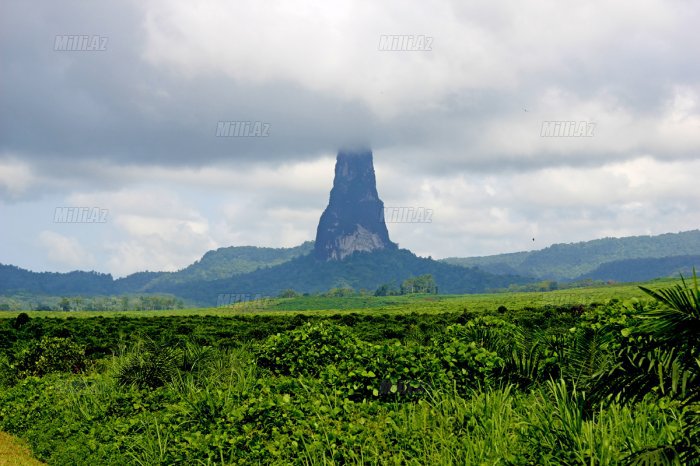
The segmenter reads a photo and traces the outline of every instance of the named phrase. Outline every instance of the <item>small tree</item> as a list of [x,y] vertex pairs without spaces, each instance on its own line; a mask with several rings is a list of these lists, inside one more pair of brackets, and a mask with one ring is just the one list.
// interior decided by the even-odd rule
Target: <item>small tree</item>
[[412,277],[405,280],[404,281],[401,286],[401,294],[424,293],[437,294],[437,285],[432,275],[430,273],[416,277]]
[[300,296],[299,293],[292,289],[286,289],[281,292],[278,296],[280,298],[294,298]]
[[53,372],[79,372],[84,368],[86,360],[83,348],[79,345],[67,338],[43,337],[41,340],[32,342],[29,347],[20,353],[17,359],[16,365],[19,377],[36,376],[41,376]]
[[70,311],[71,309],[70,301],[65,297],[63,297],[60,302],[59,305],[62,311]]
[[377,288],[374,294],[374,296],[394,296],[400,294],[400,291],[390,284],[382,284],[381,286]]

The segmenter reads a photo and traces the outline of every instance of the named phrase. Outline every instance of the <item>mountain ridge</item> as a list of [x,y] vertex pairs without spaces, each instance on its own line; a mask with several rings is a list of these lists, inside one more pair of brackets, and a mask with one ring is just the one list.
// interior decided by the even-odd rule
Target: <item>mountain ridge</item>
[[[171,293],[186,299],[204,295],[203,304],[212,304],[221,293],[236,293],[272,295],[286,288],[294,288],[300,292],[316,292],[339,286],[370,289],[392,281],[396,284],[409,277],[426,273],[435,273],[440,292],[475,292],[504,287],[511,283],[522,283],[536,279],[563,280],[557,274],[536,276],[526,273],[532,264],[539,264],[539,270],[545,269],[548,264],[542,257],[526,259],[543,251],[577,253],[567,262],[577,262],[577,268],[589,268],[582,273],[568,272],[569,280],[586,279],[633,281],[675,275],[680,271],[687,273],[694,264],[700,267],[700,229],[685,232],[615,238],[605,238],[584,242],[553,245],[543,250],[478,257],[474,264],[451,264],[448,259],[435,260],[419,257],[404,249],[375,251],[371,253],[356,253],[342,261],[330,261],[333,265],[324,265],[325,261],[313,261],[313,240],[291,248],[262,248],[250,246],[232,246],[209,251],[199,260],[176,272],[138,272],[115,280],[110,274],[81,271],[59,272],[34,272],[11,265],[0,264],[0,295],[22,292],[53,295],[98,295],[140,293]],[[582,264],[583,251],[613,241],[640,240],[648,247],[649,240],[659,239],[665,246],[651,248],[657,255],[671,251],[677,253],[659,257],[635,257],[607,260],[593,267],[592,262]],[[245,271],[225,268],[226,263],[255,268]],[[643,254],[648,248],[634,248],[628,255]],[[698,254],[677,254],[697,250]],[[480,286],[470,286],[469,279]],[[317,283],[303,283],[315,279]],[[447,269],[434,264],[452,267]],[[211,266],[213,270],[201,270]]]
[[605,263],[633,259],[654,259],[677,256],[693,256],[700,255],[700,230],[691,230],[681,232],[656,235],[642,235],[614,238],[603,238],[573,243],[559,243],[540,250],[461,258],[455,257],[440,259],[440,261],[455,265],[479,268],[490,273],[527,275],[538,279],[575,280],[592,272]]

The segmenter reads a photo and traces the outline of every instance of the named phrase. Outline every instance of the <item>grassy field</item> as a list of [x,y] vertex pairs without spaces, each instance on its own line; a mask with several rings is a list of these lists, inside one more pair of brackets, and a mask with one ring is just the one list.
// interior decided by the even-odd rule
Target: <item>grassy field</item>
[[10,435],[0,431],[0,466],[29,466],[42,465],[43,463],[32,458],[28,448],[18,439]]
[[[630,299],[649,300],[648,296],[639,289],[639,284],[655,290],[679,282],[674,279],[659,279],[650,282],[617,284],[575,288],[542,292],[510,292],[483,294],[451,295],[414,295],[378,297],[370,296],[335,297],[311,296],[291,298],[271,298],[219,307],[158,311],[25,311],[30,317],[87,318],[100,316],[107,317],[136,317],[199,316],[209,315],[218,316],[276,313],[274,314],[297,313],[326,315],[340,313],[396,313],[413,312],[428,313],[459,312],[465,309],[472,311],[493,311],[503,305],[510,310],[520,310],[531,307],[556,306],[581,304],[604,303],[612,299],[626,300]],[[0,318],[15,318],[21,311],[2,311]]]

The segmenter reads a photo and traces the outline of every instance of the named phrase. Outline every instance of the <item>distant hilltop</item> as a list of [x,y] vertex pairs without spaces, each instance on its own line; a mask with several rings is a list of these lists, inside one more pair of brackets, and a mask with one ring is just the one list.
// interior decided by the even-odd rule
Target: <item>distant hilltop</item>
[[555,244],[541,250],[476,257],[460,258],[455,257],[443,259],[443,262],[466,267],[478,267],[487,272],[499,274],[515,274],[529,276],[539,279],[564,280],[594,279],[599,280],[632,281],[642,281],[660,277],[677,276],[680,271],[686,274],[692,273],[692,267],[700,267],[700,229],[676,233],[669,233],[653,236],[636,236],[617,238],[606,238],[583,242],[566,244]]

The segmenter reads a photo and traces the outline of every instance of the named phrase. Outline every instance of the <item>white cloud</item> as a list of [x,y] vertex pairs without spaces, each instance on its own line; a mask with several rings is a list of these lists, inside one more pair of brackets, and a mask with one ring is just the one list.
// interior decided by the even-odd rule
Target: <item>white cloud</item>
[[22,197],[36,182],[35,178],[32,172],[30,164],[22,162],[13,157],[7,156],[0,158],[0,197],[5,197],[9,199],[16,199]]
[[48,260],[63,271],[78,269],[92,269],[96,264],[94,255],[83,247],[76,238],[70,237],[48,230],[44,230],[39,233],[38,238],[40,245],[45,249]]

